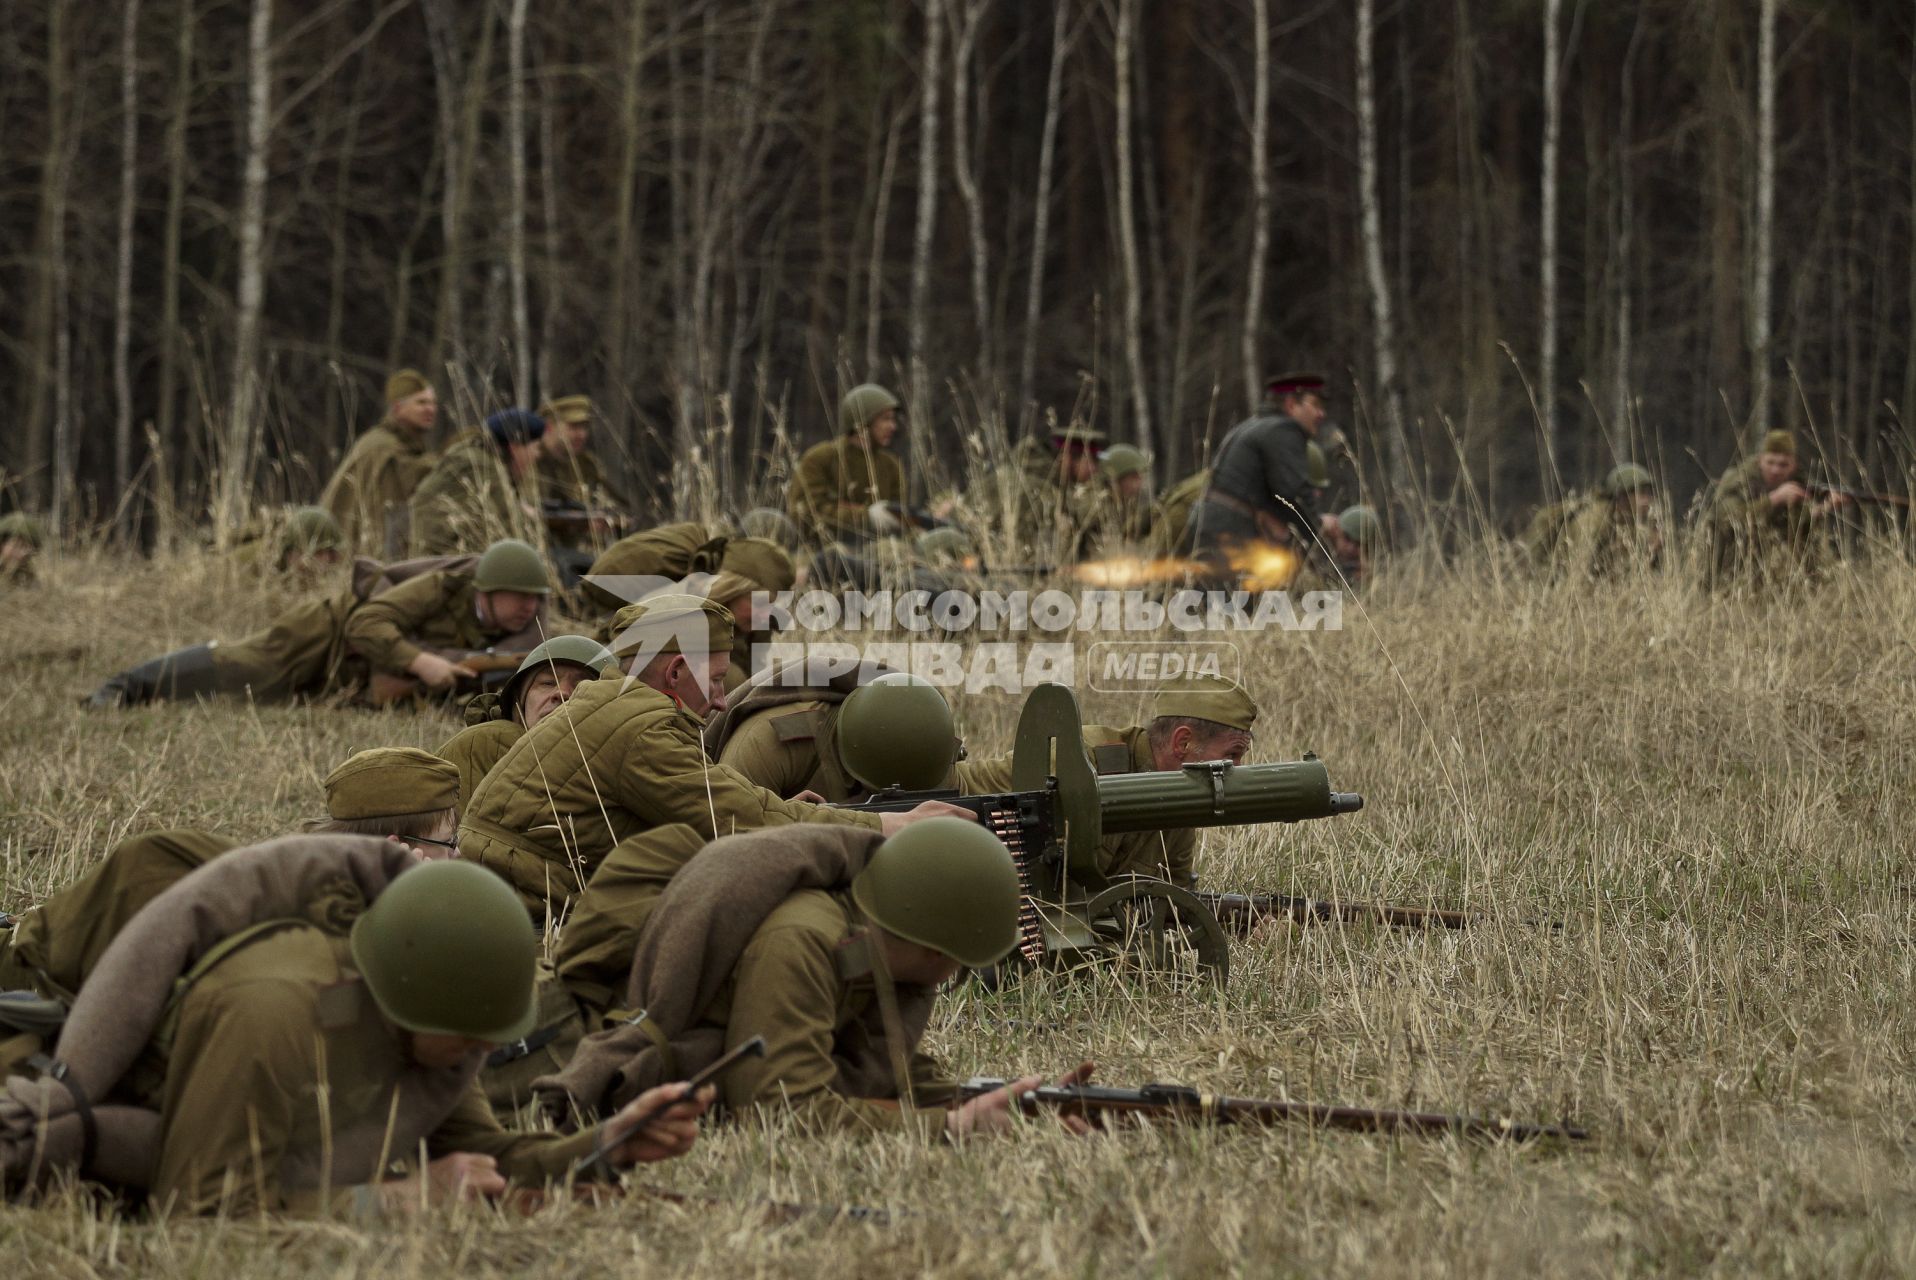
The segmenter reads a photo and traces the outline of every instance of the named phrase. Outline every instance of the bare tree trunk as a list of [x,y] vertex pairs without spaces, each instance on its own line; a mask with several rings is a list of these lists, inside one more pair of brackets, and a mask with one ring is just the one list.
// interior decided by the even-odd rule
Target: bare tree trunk
[[1635,130],[1634,67],[1643,32],[1643,21],[1639,12],[1623,61],[1620,75],[1618,140],[1616,145],[1617,219],[1617,282],[1614,381],[1610,408],[1613,457],[1626,461],[1635,454],[1631,414],[1631,383],[1633,359],[1633,259],[1635,228],[1634,189],[1630,160]]
[[906,113],[902,111],[894,116],[888,130],[877,185],[868,276],[867,312],[864,378],[877,378],[881,346],[883,265],[892,191]]
[[1761,0],[1758,57],[1758,117],[1757,170],[1750,329],[1753,392],[1750,417],[1752,429],[1759,434],[1768,427],[1771,374],[1771,345],[1776,128],[1776,28],[1779,0]]
[[[918,186],[909,313],[909,412],[927,428],[936,420],[931,408],[930,380],[926,363],[929,317],[931,254],[937,207],[937,163],[944,27],[947,0],[926,0],[926,42],[921,75]],[[911,484],[923,483],[923,463],[928,432],[922,429],[907,432]]]
[[[559,140],[555,126],[552,76],[548,71],[540,76],[539,118],[542,228],[541,227],[542,311],[539,346],[534,363],[537,397],[555,395],[552,362],[558,339],[557,325],[561,310],[562,287],[560,282],[561,234],[558,174],[565,168],[559,162]],[[543,67],[553,63],[541,43],[539,61]],[[531,408],[536,397],[529,390],[524,401]]]
[[20,423],[25,432],[25,447],[21,469],[25,472],[28,500],[61,502],[57,473],[60,443],[51,430],[58,296],[61,290],[60,265],[64,247],[69,112],[70,76],[67,30],[69,0],[49,0],[47,50],[47,121],[46,144],[42,160],[31,301],[25,328],[25,398],[20,410]]
[[525,67],[525,29],[530,0],[511,0],[507,31],[508,86],[506,123],[509,189],[507,261],[510,288],[513,394],[518,403],[530,401],[532,380],[525,238],[527,210]]
[[[983,384],[995,385],[992,334],[989,317],[988,252],[983,211],[970,138],[969,97],[971,66],[980,23],[991,0],[965,0],[953,57],[952,130],[955,174],[960,197],[966,208],[971,258],[971,287],[978,346],[978,366]],[[989,120],[988,114],[981,111],[981,119]]]
[[637,255],[635,251],[637,182],[641,151],[639,131],[641,102],[640,81],[645,45],[645,0],[633,0],[628,7],[628,21],[622,65],[620,108],[620,158],[617,183],[611,312],[606,334],[610,393],[622,399],[628,397],[626,361],[630,345],[631,293],[636,283]]
[[[164,449],[171,453],[176,476],[184,482],[187,453],[177,422],[178,373],[180,361],[180,292],[182,225],[186,182],[186,134],[192,105],[194,36],[198,20],[193,0],[181,0],[176,26],[175,90],[167,137],[168,192],[163,235],[162,262],[162,301],[159,329],[160,351],[157,397],[157,435]],[[171,512],[163,509],[159,513],[162,528],[170,527]]]
[[1554,493],[1562,483],[1557,464],[1561,451],[1558,437],[1556,404],[1557,360],[1558,171],[1562,114],[1560,84],[1561,67],[1560,0],[1546,0],[1543,84],[1545,116],[1542,146],[1540,300],[1540,371],[1538,395],[1542,437],[1546,453],[1545,493]]
[[124,0],[121,39],[121,185],[117,227],[117,267],[113,361],[115,401],[114,444],[114,492],[118,501],[125,494],[131,475],[133,420],[130,356],[132,311],[133,239],[138,160],[138,56],[137,35],[141,0]]
[[1357,0],[1357,103],[1359,134],[1360,195],[1363,255],[1372,315],[1376,379],[1384,397],[1385,433],[1380,451],[1391,493],[1401,500],[1409,497],[1409,476],[1401,388],[1398,375],[1392,304],[1384,267],[1383,237],[1378,189],[1378,158],[1374,58],[1374,0]]
[[1067,22],[1070,0],[1054,0],[1053,38],[1034,203],[1034,225],[1023,334],[1019,395],[1020,414],[1028,414],[1034,409],[1036,355],[1039,319],[1042,305],[1058,124],[1061,110],[1063,70],[1068,51]]
[[1138,0],[1119,0],[1114,72],[1115,88],[1117,190],[1120,249],[1125,290],[1124,311],[1124,344],[1130,378],[1133,413],[1132,436],[1139,447],[1150,452],[1153,439],[1147,394],[1142,346],[1142,292],[1134,206],[1132,141],[1133,47],[1137,23]]
[[221,546],[227,545],[244,518],[252,467],[252,449],[260,407],[259,334],[264,286],[264,234],[267,163],[271,118],[272,0],[253,0],[248,41],[247,140],[243,166],[238,237],[238,268],[233,365],[215,516],[215,532]]
[[443,250],[430,365],[466,355],[463,301],[466,272],[466,220],[478,152],[482,102],[486,99],[494,28],[491,5],[481,6],[479,44],[469,64],[463,60],[458,34],[464,28],[446,9],[446,0],[426,0],[424,7],[439,93],[445,192],[440,212]]
[[1252,232],[1240,350],[1247,411],[1254,411],[1259,403],[1261,378],[1258,339],[1262,324],[1263,288],[1272,213],[1272,197],[1268,135],[1270,83],[1270,41],[1269,0],[1252,0],[1254,33],[1253,44],[1254,75],[1250,149],[1250,165],[1253,197]]

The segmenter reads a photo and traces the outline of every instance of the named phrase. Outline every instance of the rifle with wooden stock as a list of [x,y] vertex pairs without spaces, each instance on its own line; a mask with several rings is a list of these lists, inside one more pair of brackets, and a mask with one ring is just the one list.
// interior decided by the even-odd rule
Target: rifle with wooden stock
[[1820,498],[1839,497],[1858,504],[1891,506],[1907,510],[1912,502],[1909,497],[1855,489],[1827,483],[1800,481],[1801,486],[1810,496]]
[[[1445,1113],[1340,1106],[1298,1101],[1230,1098],[1183,1085],[1155,1083],[1133,1088],[1075,1084],[1046,1084],[1018,1096],[1017,1104],[1027,1116],[1048,1110],[1103,1126],[1128,1118],[1147,1121],[1265,1125],[1292,1122],[1345,1131],[1423,1136],[1446,1134],[1499,1141],[1586,1140],[1589,1132],[1577,1126],[1540,1124]],[[1002,1089],[1008,1081],[978,1076],[959,1086],[958,1099],[962,1102]]]
[[[452,692],[460,694],[480,693],[500,687],[516,672],[530,652],[498,652],[491,650],[427,649],[432,653],[473,673],[470,677],[459,676]],[[374,671],[369,678],[364,700],[376,707],[385,707],[429,692],[426,685],[415,676]]]

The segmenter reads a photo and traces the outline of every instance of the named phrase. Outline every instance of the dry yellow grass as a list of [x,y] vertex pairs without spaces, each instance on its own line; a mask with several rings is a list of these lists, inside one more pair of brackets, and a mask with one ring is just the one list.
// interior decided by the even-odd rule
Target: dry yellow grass
[[[931,1151],[892,1141],[808,1142],[775,1127],[715,1129],[694,1156],[647,1178],[690,1193],[883,1206],[899,1215],[889,1227],[811,1221],[770,1229],[749,1205],[558,1207],[526,1220],[474,1209],[368,1229],[315,1223],[111,1221],[77,1197],[0,1215],[8,1274],[575,1274],[784,1275],[1674,1273],[1907,1274],[1916,1269],[1911,874],[1906,864],[1916,730],[1909,641],[1916,618],[1916,573],[1890,562],[1785,599],[1710,598],[1667,578],[1589,592],[1539,588],[1487,569],[1380,588],[1339,634],[1267,636],[1249,650],[1263,759],[1316,749],[1368,808],[1352,819],[1208,837],[1199,870],[1206,887],[1259,887],[1471,908],[1493,920],[1462,935],[1348,927],[1278,928],[1237,947],[1229,990],[1210,998],[1111,977],[1033,980],[993,998],[969,990],[948,1003],[932,1038],[959,1074],[1051,1069],[1091,1056],[1109,1081],[1181,1080],[1232,1093],[1574,1118],[1597,1135],[1587,1147],[1518,1149],[1305,1132],[1139,1131],[1079,1143],[1038,1125],[1013,1140]],[[249,839],[284,831],[316,810],[319,778],[349,751],[381,743],[433,746],[456,727],[444,719],[293,708],[171,707],[106,717],[81,713],[76,699],[111,669],[171,645],[241,632],[268,615],[267,599],[191,565],[75,558],[50,567],[50,587],[8,598],[0,627],[0,906],[20,907],[70,877],[126,832],[164,824],[206,825]],[[1001,697],[962,708],[974,749],[1005,746],[1015,708]],[[1092,697],[1090,719],[1123,710]]]

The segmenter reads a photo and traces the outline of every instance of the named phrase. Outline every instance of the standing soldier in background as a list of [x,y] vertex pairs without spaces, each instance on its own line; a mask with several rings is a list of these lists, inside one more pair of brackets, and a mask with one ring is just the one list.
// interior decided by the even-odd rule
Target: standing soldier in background
[[607,478],[602,464],[590,448],[590,431],[598,416],[591,399],[583,394],[553,398],[540,407],[537,415],[547,423],[546,433],[536,466],[541,499],[590,508],[608,506],[624,511],[627,506],[626,499]]
[[488,415],[482,429],[466,432],[454,440],[411,496],[412,552],[415,556],[447,555],[477,549],[500,537],[539,542],[528,507],[528,477],[539,454],[541,440],[547,430],[545,419],[521,409],[508,409]]
[[1708,569],[1714,582],[1739,574],[1758,581],[1816,569],[1830,526],[1829,516],[1850,501],[1839,493],[1816,500],[1802,481],[1795,437],[1787,430],[1768,431],[1756,456],[1734,465],[1713,488],[1704,518],[1710,544]]
[[1572,497],[1538,511],[1525,538],[1525,548],[1538,568],[1556,575],[1602,578],[1637,567],[1653,568],[1661,558],[1662,534],[1655,512],[1655,481],[1649,470],[1628,462],[1614,467],[1594,493]]
[[841,437],[815,445],[802,456],[788,488],[788,508],[791,518],[815,540],[825,544],[842,539],[863,540],[875,534],[896,533],[904,524],[899,508],[905,499],[905,476],[901,461],[888,448],[900,429],[898,399],[881,385],[867,383],[853,388],[840,402]]
[[1306,556],[1318,538],[1334,531],[1335,517],[1319,517],[1311,481],[1308,447],[1326,416],[1323,394],[1327,382],[1320,374],[1296,373],[1279,376],[1268,383],[1263,411],[1235,427],[1220,444],[1207,490],[1192,511],[1194,551],[1201,557],[1214,558],[1238,545],[1259,541],[1292,547]]
[[46,542],[46,530],[39,520],[22,512],[14,512],[0,519],[0,583],[19,586],[31,584],[35,579],[34,559]]
[[391,560],[406,553],[409,498],[432,465],[427,442],[436,421],[437,405],[434,389],[418,371],[408,368],[392,374],[386,384],[387,415],[355,441],[324,491],[321,502],[342,529],[348,551]]

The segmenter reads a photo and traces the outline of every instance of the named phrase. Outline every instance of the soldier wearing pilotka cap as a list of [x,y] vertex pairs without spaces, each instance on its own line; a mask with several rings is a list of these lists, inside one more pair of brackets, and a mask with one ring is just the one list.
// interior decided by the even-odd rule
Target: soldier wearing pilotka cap
[[[1243,685],[1220,675],[1196,674],[1167,682],[1153,694],[1143,723],[1120,728],[1086,724],[1081,731],[1085,748],[1099,774],[1176,770],[1189,763],[1221,759],[1242,765],[1252,744],[1258,708]],[[1158,877],[1187,888],[1195,886],[1196,831],[1182,829],[1107,835],[1098,849],[1099,872],[1108,877],[1135,875]],[[966,794],[988,794],[1012,790],[1010,755],[956,765],[960,787]]]
[[1308,448],[1326,418],[1324,376],[1313,373],[1288,373],[1269,381],[1261,411],[1232,429],[1218,447],[1208,487],[1190,515],[1197,555],[1215,559],[1236,545],[1253,542],[1287,543],[1303,554],[1335,526],[1334,517],[1319,517],[1310,477]]

